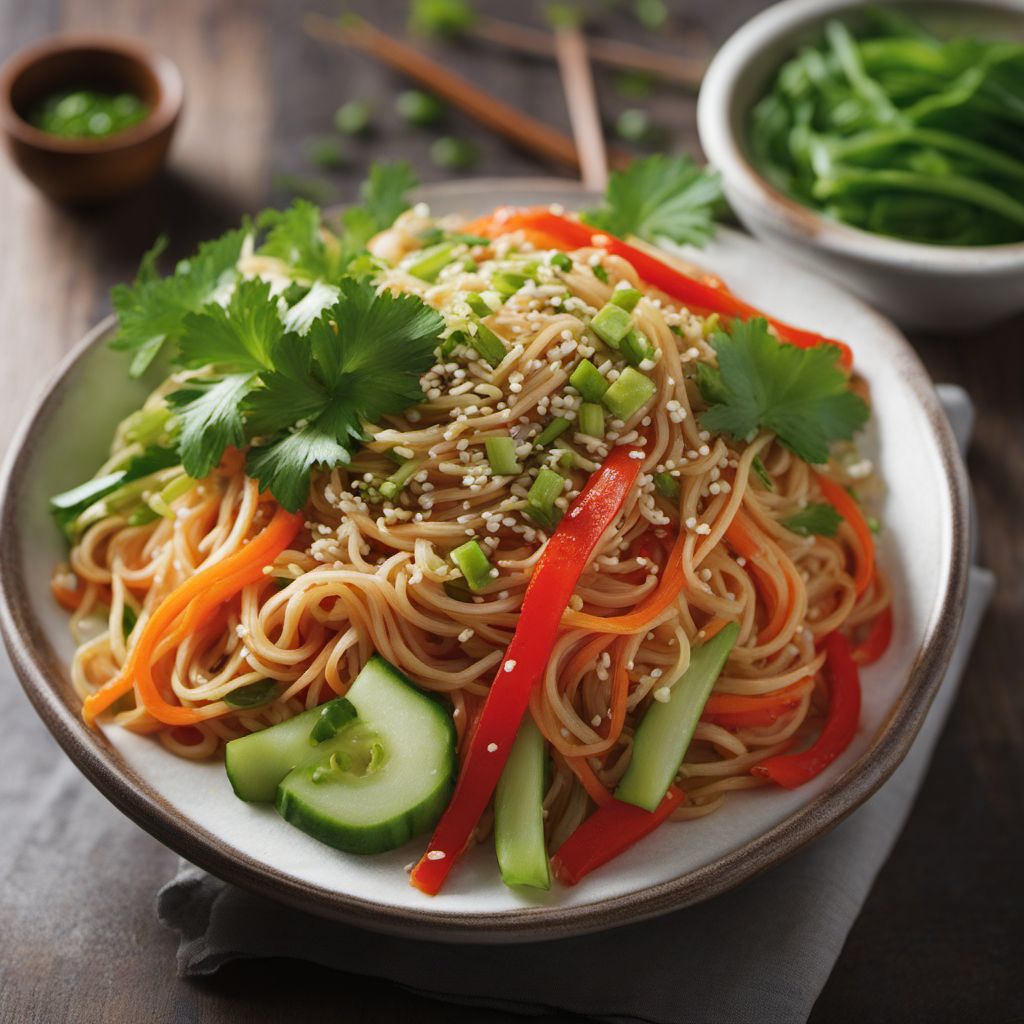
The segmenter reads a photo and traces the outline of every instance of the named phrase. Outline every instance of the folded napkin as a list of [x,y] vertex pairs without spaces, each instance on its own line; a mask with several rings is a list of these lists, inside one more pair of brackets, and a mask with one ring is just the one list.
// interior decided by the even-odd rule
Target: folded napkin
[[[606,1021],[652,1024],[741,1024],[746,1021],[805,1022],[838,957],[847,934],[905,822],[952,703],[995,580],[988,570],[972,569],[961,636],[941,688],[909,755],[881,789],[838,827],[795,856],[739,888],[701,904],[649,921],[583,937],[502,947],[463,944],[451,946],[392,937],[317,918],[231,886],[185,862],[157,897],[160,921],[180,934],[178,972],[185,977],[209,975],[234,958],[295,957],[353,973],[385,978],[429,997],[532,1015],[558,1010]],[[963,448],[970,431],[973,408],[962,389],[944,386],[939,392]],[[685,963],[685,978],[701,980],[699,985],[686,985],[680,965]],[[593,968],[615,962],[614,972]]]

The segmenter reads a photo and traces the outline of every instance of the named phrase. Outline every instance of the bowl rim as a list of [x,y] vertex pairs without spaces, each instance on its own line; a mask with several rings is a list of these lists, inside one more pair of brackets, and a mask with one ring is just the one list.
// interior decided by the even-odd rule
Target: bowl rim
[[[20,556],[19,491],[39,443],[41,425],[64,398],[70,372],[89,351],[105,342],[116,321],[110,315],[88,332],[57,367],[22,420],[0,471],[0,629],[25,692],[46,726],[79,769],[122,812],[165,845],[216,876],[296,907],[378,931],[443,941],[518,942],[554,939],[608,929],[659,915],[717,895],[762,872],[826,832],[872,795],[897,767],[914,740],[942,680],[957,639],[968,583],[970,522],[967,475],[953,434],[923,363],[899,331],[886,319],[852,297],[894,343],[892,371],[901,375],[920,404],[934,434],[950,513],[951,547],[945,569],[945,589],[924,629],[901,695],[871,745],[829,788],[772,827],[713,862],[667,882],[579,906],[527,906],[501,914],[381,906],[368,899],[301,881],[234,849],[222,838],[185,821],[129,767],[120,762],[102,731],[89,729],[71,704],[60,697],[66,667],[46,660],[46,630],[31,617]],[[449,182],[419,190],[417,201],[477,194],[492,198],[506,191],[536,188],[548,195],[537,202],[576,202],[587,193],[578,185],[563,180],[518,178]]]
[[[11,138],[24,145],[54,154],[83,155],[115,152],[146,142],[171,127],[177,119],[183,106],[184,84],[179,68],[170,58],[137,39],[112,33],[74,32],[49,36],[15,52],[0,68],[0,125]],[[127,59],[148,73],[158,86],[156,102],[142,121],[122,131],[97,138],[66,138],[37,128],[22,117],[14,107],[11,96],[15,83],[31,67],[51,57],[82,51],[97,51]]]
[[[698,134],[709,163],[721,172],[726,190],[733,190],[746,200],[772,213],[774,226],[791,236],[800,238],[840,256],[879,263],[895,269],[963,276],[982,276],[990,273],[1024,269],[1024,241],[988,246],[947,246],[915,242],[875,234],[835,220],[787,195],[765,178],[747,158],[740,131],[734,130],[732,114],[738,83],[750,62],[758,57],[763,51],[836,14],[862,7],[862,0],[781,0],[746,21],[718,50],[707,69],[699,94],[697,110]],[[972,7],[1024,15],[1022,0],[917,0],[892,0],[893,6]]]

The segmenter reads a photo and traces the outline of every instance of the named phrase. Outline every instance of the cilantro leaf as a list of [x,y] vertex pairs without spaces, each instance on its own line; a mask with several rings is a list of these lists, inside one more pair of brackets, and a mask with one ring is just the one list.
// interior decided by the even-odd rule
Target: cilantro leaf
[[617,236],[635,235],[652,243],[662,236],[680,244],[704,245],[714,234],[713,213],[722,196],[718,174],[700,169],[689,156],[654,155],[634,162],[625,170],[611,175],[603,206],[585,213],[584,221]]
[[418,185],[418,178],[407,161],[398,161],[390,164],[373,164],[370,169],[368,178],[361,187],[361,197],[365,208],[376,225],[377,231],[390,227],[401,213],[410,207],[405,194]]
[[216,304],[209,304],[198,313],[189,313],[184,318],[182,335],[179,341],[180,362],[187,367],[196,368],[211,364],[238,371],[248,370],[253,371],[270,366],[270,349],[285,331],[276,302],[271,297],[269,283],[256,279],[239,281],[226,308]]
[[214,379],[196,378],[189,381],[186,386],[168,395],[166,400],[175,412],[180,426],[179,447],[182,463],[187,474],[196,479],[204,478],[218,463],[226,447],[233,445],[241,447],[246,441],[241,403],[253,385],[254,375],[250,372],[241,372]]
[[342,270],[342,251],[340,241],[324,229],[320,208],[307,200],[297,199],[285,210],[265,210],[258,217],[257,226],[269,232],[258,252],[282,260],[299,276],[311,279],[334,279]]
[[755,456],[752,461],[752,469],[767,490],[771,491],[775,490],[774,484],[763,462],[759,456]]
[[111,292],[112,303],[119,321],[117,333],[111,343],[113,348],[134,353],[129,372],[134,378],[145,372],[167,340],[176,340],[181,334],[185,317],[208,303],[222,285],[233,277],[244,239],[250,232],[250,226],[245,222],[241,227],[201,246],[192,258],[179,262],[173,275],[161,278],[156,275],[156,261],[167,242],[162,238],[144,255],[134,285],[116,285]]
[[851,438],[870,416],[867,404],[851,390],[839,364],[840,349],[828,344],[805,349],[781,342],[769,333],[767,321],[759,318],[733,322],[731,332],[715,331],[710,340],[719,360],[717,368],[704,363],[697,364],[699,388],[710,407],[699,416],[705,429],[745,439],[761,429],[775,432],[779,440],[807,463],[820,464],[827,460],[829,441]]
[[285,335],[274,348],[274,370],[260,373],[261,385],[248,396],[249,429],[253,434],[270,438],[267,444],[251,449],[246,469],[287,508],[295,511],[307,501],[311,468],[344,464],[364,437],[362,422],[398,413],[423,398],[418,379],[432,364],[438,336],[444,325],[440,315],[414,295],[377,294],[371,283],[347,278],[341,283],[339,301],[310,327],[306,335]]
[[825,503],[811,503],[799,512],[783,520],[783,525],[790,531],[806,537],[813,534],[831,537],[835,536],[843,517],[832,505]]

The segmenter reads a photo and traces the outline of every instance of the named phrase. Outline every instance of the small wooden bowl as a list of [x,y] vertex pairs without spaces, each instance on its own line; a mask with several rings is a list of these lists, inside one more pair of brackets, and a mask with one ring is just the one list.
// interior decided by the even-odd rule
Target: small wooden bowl
[[[180,73],[172,61],[135,41],[106,35],[64,35],[47,39],[15,54],[0,70],[0,126],[15,164],[36,187],[56,201],[72,204],[96,204],[116,198],[152,177],[164,162],[182,106],[183,88]],[[150,109],[143,121],[121,132],[98,138],[66,138],[36,129],[26,118],[34,105],[59,90],[89,88],[137,94]]]

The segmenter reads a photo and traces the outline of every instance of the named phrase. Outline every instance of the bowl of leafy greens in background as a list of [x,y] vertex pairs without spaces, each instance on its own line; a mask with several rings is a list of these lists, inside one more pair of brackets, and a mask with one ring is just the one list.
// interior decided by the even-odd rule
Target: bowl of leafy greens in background
[[724,192],[742,222],[758,237],[836,277],[905,326],[949,332],[983,326],[1024,310],[1024,4],[1019,0],[935,0],[867,6],[854,0],[785,0],[745,24],[718,52],[704,80],[698,107],[699,136],[709,160],[721,173]]

